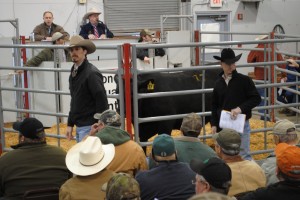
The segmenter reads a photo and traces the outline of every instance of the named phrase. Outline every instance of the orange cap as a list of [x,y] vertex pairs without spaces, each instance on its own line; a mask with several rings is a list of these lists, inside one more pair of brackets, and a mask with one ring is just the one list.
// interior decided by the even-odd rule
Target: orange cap
[[296,146],[292,146],[285,143],[281,143],[277,145],[275,151],[277,159],[277,165],[280,170],[285,174],[288,176],[296,178],[300,178],[300,148]]

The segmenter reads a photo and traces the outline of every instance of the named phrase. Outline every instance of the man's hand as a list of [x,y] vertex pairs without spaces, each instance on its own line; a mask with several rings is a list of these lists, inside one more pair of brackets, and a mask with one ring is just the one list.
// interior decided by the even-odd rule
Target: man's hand
[[98,38],[101,39],[107,39],[106,35],[104,34],[103,34]]
[[231,110],[231,119],[235,120],[237,117],[237,115],[242,113],[241,109],[238,107],[236,108]]
[[52,41],[52,37],[46,37],[47,42],[48,41]]
[[89,135],[91,136],[95,136],[99,129],[99,125],[100,124],[96,123],[92,125],[91,128]]
[[217,127],[216,126],[212,126],[211,129],[211,133],[214,134],[217,132]]
[[96,39],[96,36],[92,34],[89,34],[88,37],[90,39]]
[[72,130],[73,132],[73,127],[69,126],[67,128],[66,137],[69,141],[73,139]]
[[145,55],[143,62],[144,60],[144,63],[150,64],[150,60],[148,56],[147,58]]

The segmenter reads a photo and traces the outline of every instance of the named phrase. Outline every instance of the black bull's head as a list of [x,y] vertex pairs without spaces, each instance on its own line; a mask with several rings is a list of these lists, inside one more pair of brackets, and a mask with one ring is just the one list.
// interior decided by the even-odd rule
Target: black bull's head
[[[138,93],[145,93],[160,92],[202,89],[203,70],[194,70],[192,71],[168,72],[161,72],[149,74],[143,74],[138,76]],[[164,97],[160,97],[140,99],[138,102],[139,118],[170,115],[181,114],[187,114],[193,112],[203,112],[202,107],[202,94],[187,94],[189,95],[184,95]],[[140,141],[146,141],[151,137],[157,133],[160,134],[165,133],[170,134],[173,129],[180,129],[182,118],[177,120],[171,120],[143,123],[139,124],[139,133]],[[212,70],[205,70],[205,88],[213,88],[216,79],[221,70],[214,69]],[[211,103],[212,93],[205,93],[205,111],[211,111]],[[209,117],[206,117],[205,122],[209,122]],[[114,77],[117,84],[118,83],[118,77]],[[117,93],[119,93],[119,87],[117,86]]]

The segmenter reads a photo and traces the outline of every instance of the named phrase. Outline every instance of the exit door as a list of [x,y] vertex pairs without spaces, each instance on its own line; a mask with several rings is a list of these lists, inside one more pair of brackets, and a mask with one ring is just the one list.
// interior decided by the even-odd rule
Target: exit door
[[[226,12],[206,12],[200,11],[202,12],[197,12],[195,13],[196,17],[195,29],[200,31],[198,32],[204,32],[230,32],[230,11]],[[201,49],[200,54],[200,58],[201,62],[200,63],[204,64],[215,63],[216,61],[213,57],[213,55],[217,55],[219,54],[221,50],[217,48],[206,47],[203,49]],[[204,34],[200,34],[200,41],[203,42],[214,42],[227,41],[231,41],[231,35],[227,34],[206,34],[202,33]]]

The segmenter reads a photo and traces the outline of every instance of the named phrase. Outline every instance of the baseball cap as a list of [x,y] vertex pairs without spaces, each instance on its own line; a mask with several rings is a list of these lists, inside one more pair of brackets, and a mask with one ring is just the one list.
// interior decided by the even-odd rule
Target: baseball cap
[[103,122],[105,125],[109,126],[120,127],[121,125],[121,120],[120,116],[116,111],[112,110],[107,110],[101,113],[96,113],[94,116],[94,118],[99,120]]
[[59,39],[64,37],[64,35],[63,34],[59,32],[55,32],[52,36],[52,40],[51,38],[52,42],[53,42]]
[[128,174],[124,173],[119,173],[115,175],[108,181],[106,188],[106,199],[111,200],[115,200],[130,199],[139,198],[140,196],[140,188],[138,183],[133,177]]
[[273,128],[273,134],[281,135],[284,134],[282,135],[289,134],[296,134],[296,127],[294,123],[286,119],[282,120],[281,120],[277,122],[276,123]]
[[[38,133],[44,133],[44,127],[42,123],[38,120],[35,118],[27,118],[20,122],[14,122],[13,125],[13,129],[19,131],[23,136],[27,138],[36,139],[41,138],[41,135]],[[43,137],[46,134],[42,134]]]
[[275,152],[277,160],[277,165],[280,170],[285,174],[290,177],[296,178],[300,178],[300,149],[299,147],[290,145],[286,143],[280,143],[276,146],[275,151]]
[[151,36],[155,33],[152,32],[148,29],[143,29],[140,33],[140,37],[145,37],[147,35]]
[[202,124],[201,117],[195,113],[191,113],[189,114],[183,118],[181,128],[180,128],[183,132],[187,133],[188,132],[193,132],[200,133],[201,127],[202,129]]
[[213,137],[221,148],[224,153],[230,155],[235,155],[239,154],[240,150],[241,150],[240,145],[241,147],[241,138],[239,134],[239,133],[234,130],[230,129],[226,129],[224,128],[219,132],[213,135]]
[[174,140],[170,135],[164,134],[160,134],[162,135],[159,135],[154,139],[152,148],[153,154],[154,155],[164,157],[170,156],[175,153],[175,145]]
[[222,160],[221,159],[216,157],[213,157],[203,161],[195,159],[191,159],[190,166],[193,171],[202,176],[203,176],[208,183],[216,188],[225,189],[227,189],[232,178],[231,170],[229,166]]

